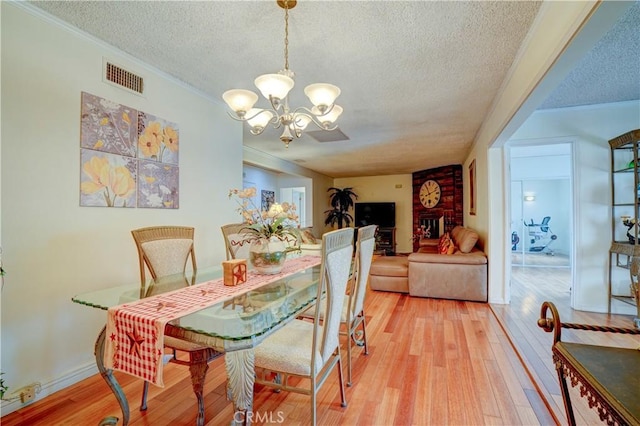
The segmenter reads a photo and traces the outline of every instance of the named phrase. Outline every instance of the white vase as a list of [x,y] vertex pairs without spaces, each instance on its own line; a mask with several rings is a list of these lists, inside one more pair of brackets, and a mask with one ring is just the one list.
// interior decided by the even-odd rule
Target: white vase
[[249,251],[249,260],[256,271],[261,274],[277,274],[283,269],[286,256],[286,246],[285,242],[280,240],[276,237],[272,237],[269,239],[260,239],[252,241]]

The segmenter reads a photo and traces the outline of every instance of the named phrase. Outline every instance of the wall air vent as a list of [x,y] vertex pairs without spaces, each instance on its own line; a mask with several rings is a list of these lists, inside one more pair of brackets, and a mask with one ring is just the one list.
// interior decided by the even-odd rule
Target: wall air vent
[[104,60],[105,69],[104,67],[104,79],[118,86],[139,94],[143,94],[143,78],[114,64]]

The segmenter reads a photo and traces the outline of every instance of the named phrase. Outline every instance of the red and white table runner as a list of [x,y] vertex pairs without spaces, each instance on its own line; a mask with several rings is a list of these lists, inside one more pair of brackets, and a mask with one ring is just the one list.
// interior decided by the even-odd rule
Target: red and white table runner
[[303,256],[286,261],[284,268],[280,273],[272,275],[262,275],[250,270],[247,275],[247,282],[238,286],[224,286],[222,277],[218,279],[109,308],[106,332],[106,344],[104,362],[106,368],[125,372],[160,386],[164,386],[162,374],[162,358],[164,351],[164,326],[170,321],[232,298],[305,269],[321,264],[321,258],[317,256]]

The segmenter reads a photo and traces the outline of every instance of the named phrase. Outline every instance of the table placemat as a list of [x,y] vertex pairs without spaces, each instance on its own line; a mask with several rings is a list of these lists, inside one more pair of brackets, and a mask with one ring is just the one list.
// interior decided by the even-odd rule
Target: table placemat
[[303,270],[321,264],[321,257],[308,255],[286,261],[283,269],[280,273],[272,275],[262,275],[252,270],[248,271],[246,283],[238,286],[224,286],[223,277],[203,283],[116,306],[108,309],[104,363],[106,368],[125,372],[157,385],[163,387],[162,364],[164,349],[164,326],[170,321],[232,298]]

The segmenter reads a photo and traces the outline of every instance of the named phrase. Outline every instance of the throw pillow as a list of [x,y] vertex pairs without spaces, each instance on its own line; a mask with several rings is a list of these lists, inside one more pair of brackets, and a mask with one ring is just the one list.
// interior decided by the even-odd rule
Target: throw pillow
[[469,253],[473,248],[476,244],[478,240],[478,234],[474,231],[467,228],[463,228],[459,233],[459,237],[457,241],[456,241],[458,245],[461,252],[465,253]]
[[307,244],[317,244],[317,240],[313,235],[309,229],[303,229],[301,232],[301,237],[302,243]]
[[448,233],[447,235],[443,240],[442,244],[439,248],[439,253],[442,254],[447,254],[450,246],[454,245],[453,244],[451,240],[448,236]]
[[450,241],[447,252],[446,254],[451,255],[455,252],[456,248],[455,244],[454,244],[453,240],[450,240]]
[[448,233],[444,233],[444,234],[440,236],[438,244],[438,248],[439,252],[441,252],[446,240],[447,240],[450,238]]

